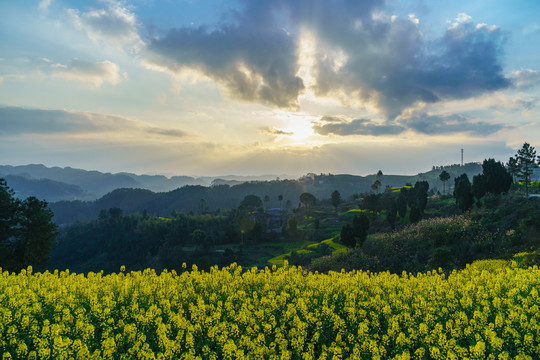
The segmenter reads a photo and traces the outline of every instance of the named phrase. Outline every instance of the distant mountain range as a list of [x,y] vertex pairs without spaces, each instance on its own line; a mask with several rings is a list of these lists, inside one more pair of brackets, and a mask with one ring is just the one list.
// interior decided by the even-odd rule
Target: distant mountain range
[[[264,208],[284,207],[287,202],[293,207],[298,206],[300,193],[310,192],[319,200],[329,199],[333,190],[338,190],[343,198],[347,198],[371,191],[374,180],[380,180],[383,186],[377,191],[383,191],[387,187],[397,187],[418,181],[427,181],[432,191],[443,191],[443,183],[438,178],[444,168],[452,177],[444,185],[447,193],[451,193],[454,178],[466,172],[470,179],[483,170],[479,163],[468,163],[463,166],[453,165],[434,168],[430,171],[416,175],[383,175],[379,177],[375,175],[361,176],[345,174],[308,174],[293,180],[289,179],[279,179],[273,175],[248,177],[244,176],[204,177],[174,176],[169,178],[161,175],[138,175],[127,173],[112,174],[70,168],[48,167],[41,165],[11,166],[0,166],[0,178],[5,178],[9,187],[13,189],[20,198],[32,196],[49,201],[58,224],[65,224],[96,219],[101,210],[116,207],[122,209],[125,214],[146,212],[160,216],[169,216],[174,211],[199,213],[237,207],[246,195],[255,195],[268,200],[264,202]],[[283,201],[277,200],[281,194]]]
[[[188,185],[194,185],[209,186],[219,184],[236,185],[248,181],[263,181],[276,179],[277,175],[249,176],[239,176],[231,175],[219,177],[202,177],[176,176],[168,177],[161,175],[138,175],[124,172],[115,174],[96,171],[90,171],[68,167],[47,167],[41,164],[33,164],[21,166],[0,165],[0,178],[5,178],[9,186],[16,191],[16,195],[21,198],[33,196],[52,202],[64,200],[95,200],[112,191],[121,188],[146,189],[155,192],[167,192]],[[281,175],[283,179],[287,175]]]

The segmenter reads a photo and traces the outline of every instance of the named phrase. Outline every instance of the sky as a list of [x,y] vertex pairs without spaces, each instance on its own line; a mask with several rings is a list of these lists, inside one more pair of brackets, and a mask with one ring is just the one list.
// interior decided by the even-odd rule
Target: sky
[[327,173],[372,174],[380,170],[386,174],[415,174],[439,166],[459,163],[463,148],[465,163],[490,158],[506,162],[524,142],[540,147],[540,2],[536,0],[429,0],[189,0],[77,1],[57,0],[23,1],[0,1],[0,165],[41,164],[113,172],[199,176]]

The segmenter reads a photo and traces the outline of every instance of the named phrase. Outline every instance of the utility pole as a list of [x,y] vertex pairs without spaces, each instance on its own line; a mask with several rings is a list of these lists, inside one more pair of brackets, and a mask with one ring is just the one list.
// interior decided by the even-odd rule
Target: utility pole
[[462,168],[464,164],[463,163],[463,156],[464,150],[462,147],[461,152],[461,166]]

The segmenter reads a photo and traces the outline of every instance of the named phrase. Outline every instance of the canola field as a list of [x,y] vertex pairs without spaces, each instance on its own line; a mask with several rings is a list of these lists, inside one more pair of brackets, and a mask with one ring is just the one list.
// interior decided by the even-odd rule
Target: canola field
[[366,272],[315,274],[293,267],[242,270],[234,264],[229,267],[201,273],[195,269],[183,273],[146,271],[105,275],[100,273],[72,274],[68,272],[32,273],[31,268],[18,274],[0,274],[0,356],[4,359],[465,359],[540,359],[540,271],[536,268],[499,267],[486,270],[473,266],[446,276],[440,272],[394,275],[387,273],[374,274]]

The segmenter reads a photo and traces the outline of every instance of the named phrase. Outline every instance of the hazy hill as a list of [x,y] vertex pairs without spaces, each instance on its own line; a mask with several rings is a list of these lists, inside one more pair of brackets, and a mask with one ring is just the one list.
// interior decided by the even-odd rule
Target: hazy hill
[[[112,174],[95,171],[90,171],[68,167],[47,167],[40,164],[22,165],[23,166],[0,165],[0,177],[15,176],[23,177],[28,180],[49,180],[57,183],[57,187],[62,187],[62,192],[45,186],[37,186],[38,182],[34,182],[35,186],[31,186],[21,180],[14,184],[8,184],[17,192],[28,196],[32,195],[48,201],[71,200],[77,199],[82,200],[95,200],[116,189],[123,188],[137,188],[150,190],[154,192],[167,192],[188,185],[212,186],[217,178],[217,184],[223,184],[234,185],[249,181],[264,181],[276,179],[277,175],[247,176],[239,176],[231,175],[215,177],[208,176],[204,177],[178,176],[167,177],[162,175],[140,175],[124,172]],[[281,175],[282,178],[288,178],[288,175]]]
[[45,199],[50,202],[64,200],[68,199],[72,200],[77,199],[83,199],[89,195],[86,192],[78,186],[48,179],[35,179],[20,175],[7,175],[3,177],[11,188],[15,190],[15,195],[19,198],[26,198],[30,196],[37,196],[38,198]]
[[[285,207],[288,202],[293,207],[298,206],[300,195],[304,192],[311,193],[320,200],[329,199],[333,190],[338,190],[343,198],[355,197],[362,193],[373,191],[370,187],[377,178],[376,175],[362,176],[344,174],[340,175],[326,174],[310,174],[294,180],[250,181],[236,184],[234,180],[225,181],[217,179],[212,186],[192,185],[187,185],[168,192],[154,192],[147,189],[133,189],[125,188],[117,189],[94,201],[87,202],[79,201],[64,201],[51,204],[51,208],[55,214],[55,221],[60,224],[67,224],[76,221],[85,221],[95,219],[101,210],[116,207],[121,208],[125,214],[146,212],[159,216],[168,216],[174,211],[187,213],[191,212],[196,213],[237,207],[246,195],[256,195],[263,199],[267,196],[268,200],[262,205],[267,208]],[[429,181],[431,189],[442,191],[442,184],[438,177],[442,170],[437,168],[428,172],[412,176],[398,175],[384,175],[379,179],[382,183],[382,191],[386,186],[395,187],[422,180]],[[464,166],[450,166],[444,168],[451,174],[451,178],[446,185],[447,193],[453,182],[453,178],[465,172],[472,179],[473,175],[481,172],[481,165],[472,163]],[[279,195],[284,196],[282,201],[277,200]],[[235,184],[231,186],[227,182]]]
[[[143,185],[131,177],[124,174],[119,174],[103,173],[96,171],[89,171],[67,167],[63,168],[57,167],[48,168],[40,164],[31,164],[33,165],[15,166],[4,165],[0,167],[0,176],[15,175],[25,176],[28,179],[36,179],[34,180],[46,179],[73,185],[78,187],[88,194],[84,195],[96,198],[101,196],[115,189],[124,187],[131,188],[143,187]],[[40,192],[38,188],[32,195],[52,202],[51,195],[47,192]],[[78,197],[73,194],[68,194],[67,199]],[[17,187],[11,186],[16,191],[18,191]]]

